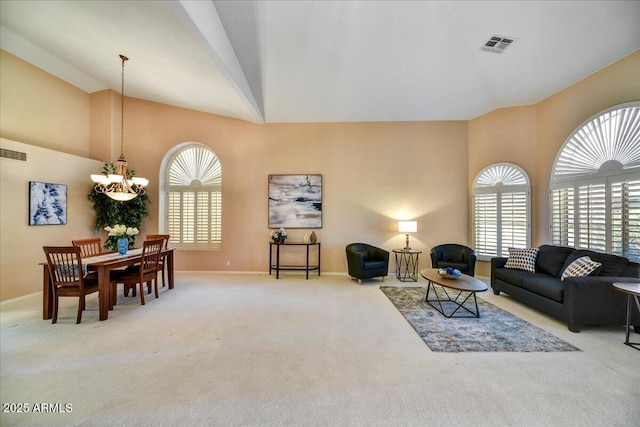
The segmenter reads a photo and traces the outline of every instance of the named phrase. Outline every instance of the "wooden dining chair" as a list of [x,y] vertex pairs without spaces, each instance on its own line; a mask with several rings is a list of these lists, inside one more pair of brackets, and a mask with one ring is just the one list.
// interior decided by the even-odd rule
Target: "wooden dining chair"
[[111,285],[112,287],[111,297],[112,295],[111,306],[115,305],[115,299],[117,295],[116,289],[117,283],[122,283],[126,289],[134,286],[139,283],[139,290],[142,305],[145,305],[144,291],[143,287],[146,282],[148,286],[154,283],[155,291],[155,298],[159,297],[157,274],[159,262],[163,245],[163,239],[154,239],[152,240],[145,240],[143,244],[141,261],[139,265],[121,272],[117,271],[113,272]]
[[81,250],[82,257],[86,258],[89,257],[101,255],[103,252],[102,243],[100,237],[91,238],[81,239],[72,240],[72,244],[79,247]]
[[[159,239],[163,239],[164,243],[163,244],[163,249],[168,248],[168,244],[170,236],[169,234],[147,234],[146,237],[147,240]],[[164,257],[161,257],[159,263],[158,269],[161,275],[162,279],[162,287],[165,287],[165,261]]]
[[79,298],[77,318],[76,325],[81,322],[82,314],[86,303],[85,296],[98,291],[98,279],[95,273],[84,274],[83,270],[81,249],[77,246],[54,247],[50,246],[44,246],[43,249],[46,254],[52,288],[53,303],[52,324],[57,323],[57,319],[59,303],[59,297],[75,297]]

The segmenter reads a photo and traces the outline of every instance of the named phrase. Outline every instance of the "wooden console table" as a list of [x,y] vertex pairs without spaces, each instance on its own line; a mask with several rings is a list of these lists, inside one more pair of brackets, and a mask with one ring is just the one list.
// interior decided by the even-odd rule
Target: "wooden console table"
[[[288,243],[279,243],[269,242],[270,247],[269,260],[269,275],[274,269],[276,272],[276,279],[279,279],[279,272],[282,270],[306,271],[306,278],[308,281],[309,275],[309,271],[317,270],[320,276],[321,246],[320,242],[310,243],[304,243],[302,242],[298,243],[294,242]],[[280,266],[280,251],[281,247],[285,247],[287,246],[306,246],[306,260],[305,265],[292,265]],[[310,246],[317,246],[317,265],[309,265],[310,251]],[[273,261],[273,253],[274,245],[276,250],[275,265]]]

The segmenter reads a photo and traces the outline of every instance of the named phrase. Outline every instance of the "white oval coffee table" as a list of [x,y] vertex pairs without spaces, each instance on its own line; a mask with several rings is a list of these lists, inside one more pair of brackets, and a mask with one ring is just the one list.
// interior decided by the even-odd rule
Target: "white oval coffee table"
[[[479,318],[480,316],[476,296],[476,292],[485,292],[488,288],[487,284],[471,276],[462,274],[456,279],[449,279],[442,277],[438,273],[436,268],[420,270],[420,274],[428,281],[428,285],[425,300],[428,304],[447,318],[472,317]],[[474,311],[463,305],[473,296],[473,305]],[[441,298],[438,294],[435,287],[436,285],[440,286],[446,298]],[[453,305],[454,309],[448,314],[445,312],[444,305]],[[467,311],[471,315],[455,315],[461,308]],[[429,299],[429,295],[432,290],[436,299]],[[447,290],[453,291],[454,295],[456,290],[457,292],[453,299]],[[464,292],[467,297],[462,297]]]

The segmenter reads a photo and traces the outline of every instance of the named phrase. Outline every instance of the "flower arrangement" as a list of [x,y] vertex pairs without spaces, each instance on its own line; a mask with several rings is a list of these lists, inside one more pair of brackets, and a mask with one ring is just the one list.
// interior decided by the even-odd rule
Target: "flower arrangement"
[[287,236],[286,230],[285,229],[281,227],[279,230],[275,230],[271,233],[271,237],[272,239],[275,243],[282,243],[286,240]]
[[118,238],[131,236],[136,235],[140,232],[136,227],[129,227],[122,225],[117,224],[112,227],[107,226],[103,229],[108,232],[108,237],[114,237]]
[[[111,243],[113,250],[117,251],[122,254],[126,253],[130,242],[129,238],[138,234],[139,230],[135,227],[128,227],[124,225],[117,224],[112,227],[107,226],[103,229],[108,232],[108,236],[107,240]],[[119,240],[126,240],[126,245],[123,243],[118,243]]]

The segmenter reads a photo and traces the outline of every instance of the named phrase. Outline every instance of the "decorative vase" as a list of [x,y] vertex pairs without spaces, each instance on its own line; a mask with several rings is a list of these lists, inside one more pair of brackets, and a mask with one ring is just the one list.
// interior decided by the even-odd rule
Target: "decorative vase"
[[306,233],[303,238],[303,242],[305,243],[309,243],[309,237]]
[[316,243],[317,239],[317,237],[315,233],[315,231],[312,231],[310,238],[310,242],[312,243]]
[[125,255],[127,252],[129,243],[128,238],[118,238],[117,241],[118,254]]

